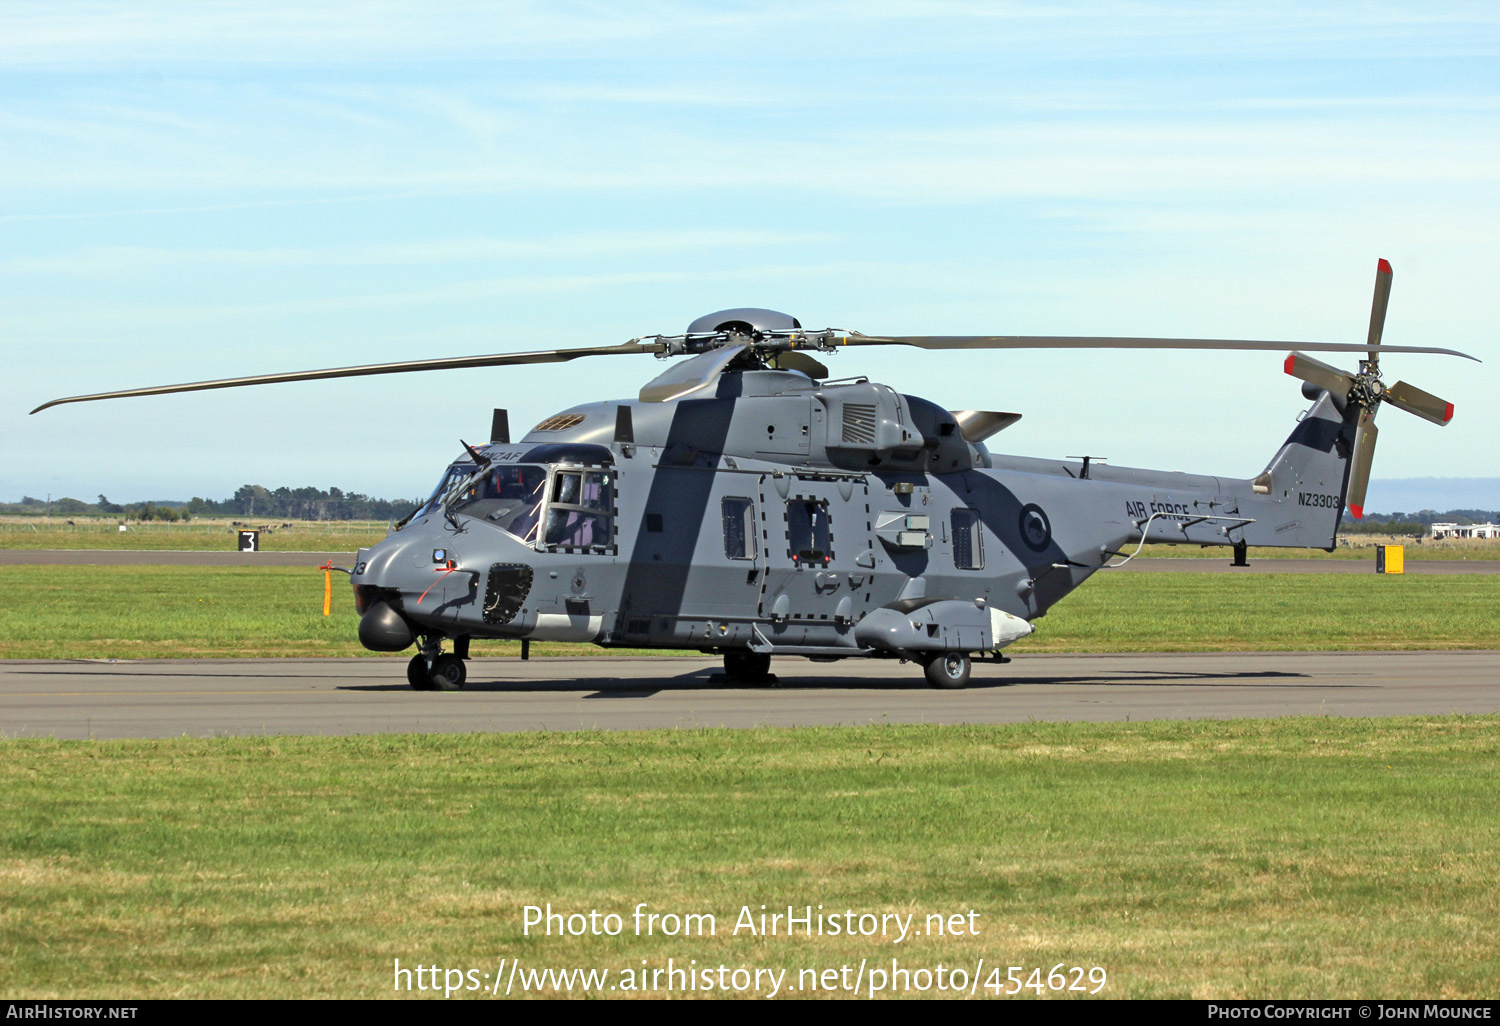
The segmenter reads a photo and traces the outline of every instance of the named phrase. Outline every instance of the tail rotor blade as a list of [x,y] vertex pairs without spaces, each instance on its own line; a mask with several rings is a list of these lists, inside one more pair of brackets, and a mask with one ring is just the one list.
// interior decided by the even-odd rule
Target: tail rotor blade
[[1363,519],[1365,500],[1378,433],[1370,410],[1361,413],[1352,461],[1353,465],[1347,499],[1348,510],[1355,519]]
[[1402,381],[1398,381],[1385,392],[1384,399],[1409,413],[1441,426],[1446,425],[1452,418],[1454,411],[1453,404]]
[[1354,379],[1343,371],[1300,353],[1292,353],[1285,360],[1284,369],[1287,374],[1308,382],[1335,395],[1341,400],[1347,397],[1354,384]]
[[1378,261],[1368,337],[1369,359],[1372,364],[1378,363],[1379,348],[1382,338],[1393,274],[1391,266],[1387,260],[1382,258]]

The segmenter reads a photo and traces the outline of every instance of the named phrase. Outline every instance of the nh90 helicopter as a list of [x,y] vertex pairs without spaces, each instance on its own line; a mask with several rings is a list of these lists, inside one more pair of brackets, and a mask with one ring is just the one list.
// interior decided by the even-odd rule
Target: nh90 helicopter
[[[1386,353],[1457,353],[1451,350],[1381,344],[1392,269],[1381,259],[1366,343],[1299,343],[1241,340],[975,336],[881,336],[804,328],[790,315],[762,309],[733,309],[700,317],[683,334],[646,336],[615,346],[403,362],[190,383],[59,399],[42,405],[266,383],[415,371],[563,362],[588,356],[649,354],[685,358],[642,387],[636,398],[581,404],[547,418],[517,442],[510,441],[505,411],[496,409],[488,444],[464,447],[427,500],[377,544],[359,551],[350,573],[365,648],[394,652],[417,646],[407,676],[414,688],[450,690],[464,685],[471,638],[567,640],[616,647],[688,648],[721,654],[731,682],[764,681],[773,656],[900,658],[920,664],[934,687],[964,687],[975,659],[994,660],[1072,589],[1145,542],[1333,548],[1344,504],[1360,518],[1376,440],[1375,415],[1383,402],[1443,426],[1454,406],[1404,382],[1383,386],[1378,361]],[[1352,374],[1295,351],[1284,362],[1311,404],[1262,472],[1243,479],[993,454],[985,442],[1020,414],[946,408],[860,376],[835,380],[812,354],[872,345],[906,345],[932,350],[1057,348],[1310,350],[1365,353]]]

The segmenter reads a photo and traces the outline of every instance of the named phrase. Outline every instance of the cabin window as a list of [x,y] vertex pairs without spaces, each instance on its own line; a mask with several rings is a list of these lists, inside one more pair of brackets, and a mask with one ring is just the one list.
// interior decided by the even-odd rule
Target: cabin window
[[542,544],[550,548],[577,549],[596,551],[612,546],[613,492],[613,476],[610,471],[592,470],[566,470],[553,473]]
[[722,500],[722,512],[725,555],[730,559],[751,560],[757,557],[754,505],[752,499],[741,497],[727,497]]
[[827,501],[799,498],[788,501],[787,508],[789,555],[796,563],[823,564],[832,559],[831,521]]
[[955,567],[961,570],[976,570],[984,568],[983,539],[982,523],[976,510],[960,508],[952,511],[951,522],[953,538],[953,555]]

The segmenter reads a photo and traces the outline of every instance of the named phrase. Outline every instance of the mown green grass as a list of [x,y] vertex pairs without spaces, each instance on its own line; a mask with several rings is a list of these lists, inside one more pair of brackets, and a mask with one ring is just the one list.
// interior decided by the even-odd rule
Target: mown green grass
[[[279,658],[375,655],[357,643],[358,620],[346,575],[333,573],[332,615],[323,617],[324,574],[311,563],[307,568],[283,567],[69,566],[0,566],[0,658]],[[535,643],[533,656],[605,653],[592,645]],[[477,641],[471,650],[475,656],[519,655],[519,642]]]
[[[0,549],[38,550],[237,551],[237,529],[224,520],[177,523],[130,523],[125,533],[118,530],[118,519],[98,520],[77,519],[72,526],[55,517],[42,520],[0,518]],[[387,533],[386,524],[363,521],[349,522],[299,522],[283,528],[278,523],[260,534],[259,544],[262,551],[310,551],[353,552],[383,539]],[[246,528],[262,528],[261,522],[246,521]]]
[[[1288,548],[1254,546],[1247,549],[1247,559],[1254,560],[1301,559],[1362,560],[1374,565],[1377,545],[1402,545],[1406,560],[1429,561],[1500,560],[1500,542],[1486,539],[1425,539],[1418,541],[1408,537],[1365,535],[1341,536],[1342,544],[1331,552],[1322,549]],[[1233,560],[1232,549],[1220,546],[1149,544],[1140,549],[1140,558],[1204,558]],[[1126,548],[1127,554],[1136,550],[1133,545]]]
[[[1500,890],[1500,717],[1367,720],[1338,719],[728,731],[283,738],[106,742],[0,740],[0,994],[6,997],[390,997],[394,962],[492,970],[503,956],[557,968],[663,966],[668,957],[714,965],[824,968],[899,958],[904,966],[1104,966],[1109,997],[1493,997],[1500,966],[1495,897]],[[760,904],[878,912],[979,912],[978,937],[916,937],[899,946],[873,939],[731,936],[738,908]],[[522,937],[522,905],[551,903],[558,910],[713,912],[720,931],[703,939]]]
[[[236,530],[225,517],[184,523],[132,522],[124,533],[118,530],[119,518],[75,518],[74,525],[56,517],[0,517],[0,550],[77,549],[234,551],[237,547]],[[1253,547],[1248,550],[1249,559],[1325,559],[1374,561],[1376,544],[1403,544],[1408,560],[1500,560],[1500,542],[1470,539],[1423,540],[1369,535],[1348,535],[1343,539],[1348,542],[1330,553],[1320,549]],[[264,551],[351,551],[373,544],[386,536],[387,524],[373,521],[293,521],[290,527],[280,527],[280,521],[268,525],[246,518],[245,527],[271,526],[259,539]],[[1150,544],[1141,548],[1141,558],[1233,558],[1229,547],[1214,546]]]
[[1092,578],[1037,622],[1037,633],[1015,644],[1013,650],[1070,652],[1405,649],[1500,648],[1500,575],[1387,576],[1383,575],[1257,574],[1252,577],[1195,573],[1122,574]]
[[[1038,621],[1038,633],[1017,644],[1014,650],[1062,652],[1367,649],[1500,648],[1500,576],[1257,575],[1125,574],[1096,576]],[[333,616],[322,617],[322,572],[309,568],[16,566],[0,569],[0,658],[320,657],[369,654],[357,643],[357,622],[346,578],[335,574]],[[593,645],[533,645],[533,654],[609,654]],[[517,642],[475,642],[475,655],[516,655]]]

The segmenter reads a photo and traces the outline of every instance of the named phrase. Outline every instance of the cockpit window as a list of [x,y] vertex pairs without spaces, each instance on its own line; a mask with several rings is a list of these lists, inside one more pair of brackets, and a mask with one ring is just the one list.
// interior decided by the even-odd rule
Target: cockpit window
[[492,468],[473,478],[451,502],[451,511],[491,522],[523,541],[534,542],[544,499],[547,471],[542,466],[509,464]]
[[449,467],[428,500],[408,519],[413,519],[433,513],[439,509],[440,501],[458,482],[474,473],[477,468],[475,463],[455,463]]
[[578,504],[580,500],[581,488],[581,473],[559,473],[555,479],[554,492],[552,498],[555,503]]
[[480,473],[471,463],[466,478],[461,467],[451,468],[430,508],[437,509],[446,495],[448,512],[476,518],[492,523],[524,542],[539,548],[602,552],[613,548],[614,484],[612,469],[566,467],[555,469],[533,464],[511,464],[491,467]]
[[560,470],[554,476],[543,540],[546,546],[570,549],[600,549],[612,546],[613,474],[606,470]]

